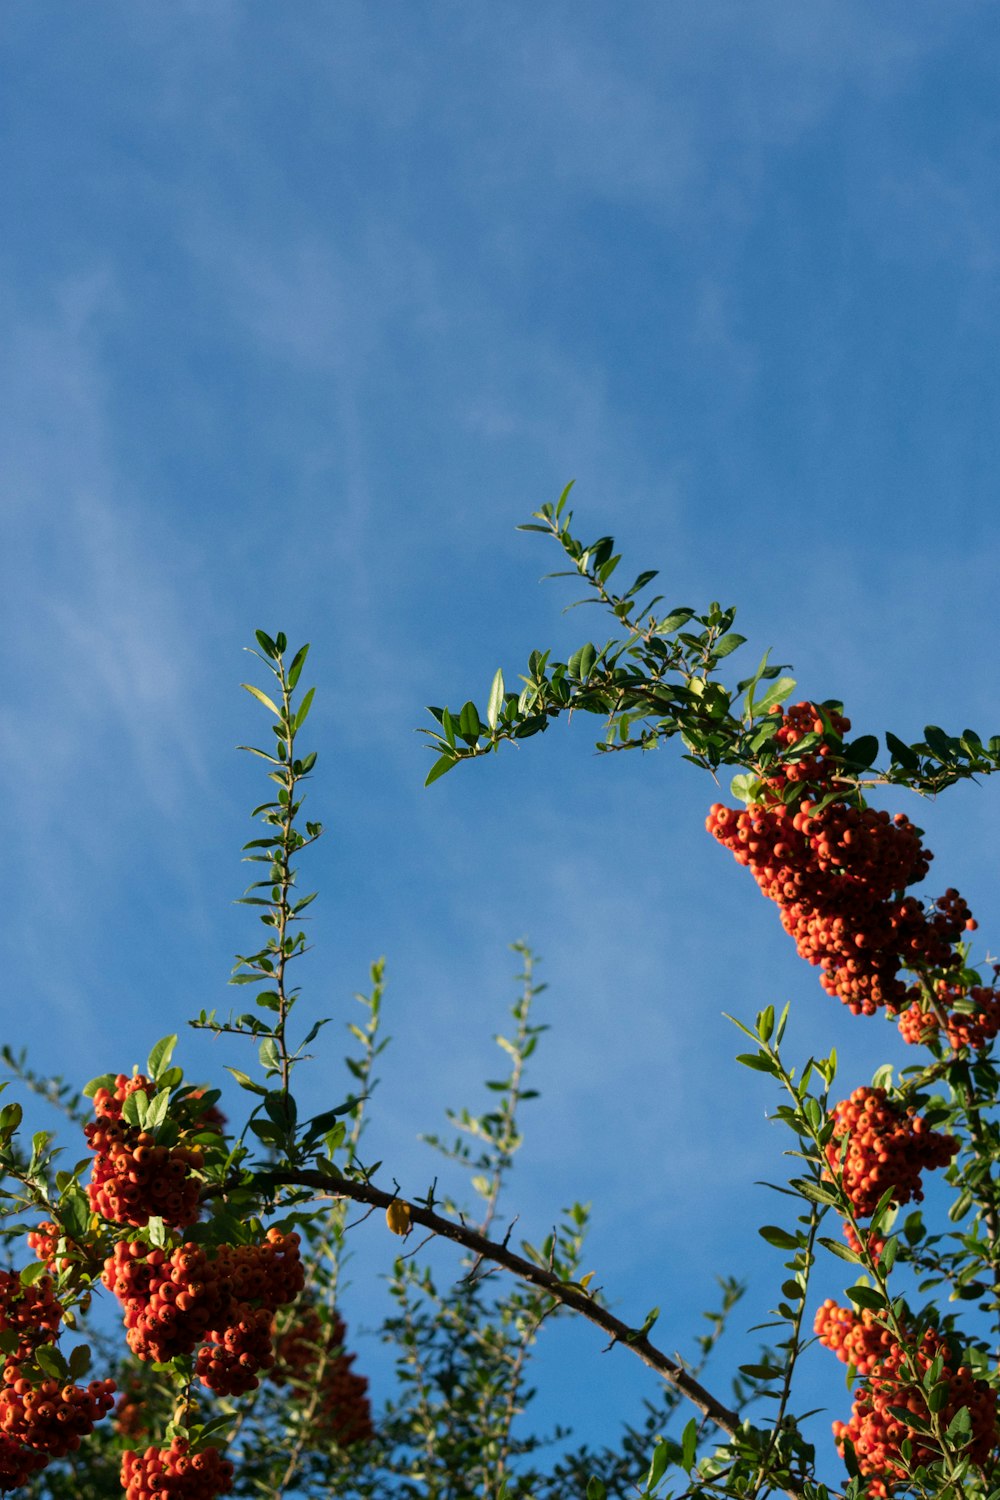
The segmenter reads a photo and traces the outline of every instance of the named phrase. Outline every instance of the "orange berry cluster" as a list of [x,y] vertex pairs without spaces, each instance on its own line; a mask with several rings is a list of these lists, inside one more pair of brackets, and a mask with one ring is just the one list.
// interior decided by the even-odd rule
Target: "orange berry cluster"
[[[57,1249],[62,1233],[58,1225],[51,1221],[44,1221],[35,1229],[27,1233],[27,1244],[37,1257],[52,1271],[56,1271]],[[65,1270],[72,1264],[71,1259],[66,1256],[59,1258],[58,1269]]]
[[[779,799],[780,783],[798,780],[805,766],[811,783],[831,775],[833,755],[815,754],[767,778],[764,799],[744,811],[714,803],[705,826],[751,872],[764,894],[778,905],[782,923],[803,958],[821,968],[821,985],[856,1013],[873,1014],[882,1006],[895,1014],[911,997],[898,975],[901,966],[943,968],[956,964],[955,946],[964,928],[973,924],[968,907],[957,891],[950,890],[927,910],[913,897],[900,894],[927,874],[931,853],[923,848],[919,831],[905,817],[837,800],[821,807],[807,796],[787,804]],[[788,711],[776,739],[793,743],[805,733],[824,729],[813,705],[801,704]]]
[[271,1379],[279,1386],[289,1382],[302,1387],[313,1413],[313,1423],[316,1429],[331,1437],[343,1448],[374,1437],[367,1379],[351,1370],[355,1357],[345,1351],[346,1324],[336,1311],[325,1328],[317,1308],[306,1307],[298,1318],[275,1342],[276,1363],[271,1371]]
[[63,1309],[53,1293],[51,1279],[45,1275],[32,1285],[23,1285],[17,1273],[0,1270],[0,1330],[14,1335],[18,1341],[4,1364],[0,1386],[0,1491],[15,1490],[46,1465],[51,1457],[62,1457],[79,1446],[81,1439],[92,1431],[95,1422],[113,1406],[114,1381],[93,1381],[85,1388],[51,1378],[41,1378],[29,1365],[38,1346],[52,1343],[58,1334]]
[[294,1299],[302,1289],[304,1276],[299,1255],[299,1236],[271,1229],[262,1245],[219,1246],[212,1258],[204,1248],[188,1243],[170,1252],[135,1242],[119,1242],[105,1264],[103,1282],[123,1303],[127,1343],[138,1358],[163,1363],[178,1355],[190,1354],[201,1341],[207,1341],[197,1356],[196,1371],[203,1384],[220,1394],[240,1394],[257,1386],[256,1371],[273,1363],[269,1324],[276,1308]]
[[[836,710],[829,708],[823,710],[827,723],[814,703],[804,702],[783,709],[776,704],[769,712],[781,720],[774,737],[774,743],[786,752],[791,750],[808,736],[825,736],[830,732],[842,739],[851,726],[851,721]],[[779,788],[791,784],[825,785],[829,778],[833,756],[833,748],[824,737],[807,753],[794,760],[786,760],[775,770],[770,771],[766,780],[768,786]]]
[[0,1331],[15,1333],[19,1341],[7,1357],[15,1362],[28,1359],[39,1344],[53,1342],[58,1335],[63,1313],[62,1306],[55,1296],[51,1278],[45,1275],[31,1285],[23,1284],[17,1272],[0,1270]]
[[232,1486],[233,1466],[216,1448],[208,1447],[200,1451],[190,1452],[188,1442],[176,1437],[168,1449],[149,1447],[143,1452],[125,1451],[121,1466],[121,1484],[127,1500],[165,1500],[168,1496],[176,1500],[212,1500],[216,1496],[229,1493]]
[[199,1147],[157,1145],[152,1134],[122,1120],[122,1108],[129,1095],[142,1088],[152,1098],[156,1087],[141,1074],[131,1078],[119,1074],[114,1092],[102,1087],[94,1096],[96,1122],[84,1126],[87,1140],[96,1157],[88,1190],[91,1207],[112,1223],[141,1227],[157,1216],[173,1227],[186,1227],[198,1219],[200,1183],[195,1173],[203,1166],[203,1154]]
[[[906,1410],[924,1424],[931,1420],[924,1387],[914,1377],[913,1364],[920,1378],[939,1355],[942,1361],[939,1383],[947,1385],[947,1398],[936,1414],[943,1432],[962,1406],[968,1409],[972,1429],[965,1453],[974,1465],[983,1466],[998,1443],[996,1398],[987,1382],[974,1377],[939,1334],[929,1328],[920,1340],[910,1362],[891,1331],[880,1327],[867,1309],[860,1317],[827,1299],[816,1315],[815,1330],[821,1343],[834,1350],[843,1362],[854,1365],[865,1378],[856,1388],[850,1421],[833,1423],[834,1438],[843,1456],[845,1439],[853,1444],[862,1476],[871,1476],[868,1494],[885,1498],[906,1478],[907,1472],[940,1456],[928,1434],[907,1423],[895,1410]],[[901,1446],[908,1439],[913,1448],[908,1466],[902,1461]]]
[[[956,1050],[964,1046],[977,1050],[982,1048],[1000,1032],[1000,988],[985,986],[964,987],[941,981],[936,986],[937,997],[946,1016],[944,1034],[949,1044]],[[941,1023],[935,1011],[921,1009],[920,1003],[914,1002],[899,1018],[898,1027],[905,1041],[912,1044],[924,1044],[941,1032]],[[958,1002],[971,1003],[975,1007],[972,1011],[952,1009]]]
[[890,1101],[884,1088],[860,1087],[833,1109],[833,1133],[825,1149],[830,1176],[838,1176],[857,1214],[863,1218],[873,1213],[882,1195],[891,1186],[893,1190],[892,1204],[899,1205],[923,1199],[920,1172],[946,1166],[959,1148],[956,1138],[930,1129],[912,1106],[904,1110]]
[[62,1457],[79,1447],[81,1439],[92,1432],[95,1422],[105,1415],[114,1404],[115,1383],[111,1380],[94,1380],[84,1387],[50,1378],[34,1383],[24,1372],[19,1362],[11,1361],[3,1370],[3,1386],[0,1390],[0,1429],[8,1441],[45,1454],[49,1458]]

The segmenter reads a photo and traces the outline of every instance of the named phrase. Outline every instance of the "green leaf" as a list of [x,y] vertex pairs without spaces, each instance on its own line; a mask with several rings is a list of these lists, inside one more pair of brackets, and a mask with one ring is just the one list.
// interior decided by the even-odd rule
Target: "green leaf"
[[274,641],[262,630],[255,630],[255,636],[264,653],[275,660],[279,654]]
[[459,763],[458,755],[443,754],[435,762],[425,779],[424,786],[427,787],[451,770]]
[[884,1294],[876,1288],[858,1285],[846,1288],[846,1295],[859,1307],[874,1310],[881,1310],[887,1305]]
[[262,1067],[269,1071],[280,1071],[281,1065],[280,1055],[275,1039],[267,1036],[261,1044],[259,1050],[259,1060]]
[[301,647],[294,657],[288,671],[287,680],[289,689],[293,691],[297,683],[310,648],[308,643]]
[[177,1033],[163,1038],[154,1045],[149,1054],[147,1065],[147,1072],[153,1081],[157,1081],[161,1073],[168,1068],[178,1039]]
[[712,648],[713,655],[719,659],[723,658],[745,643],[746,638],[737,633],[728,633],[720,638]]
[[739,773],[732,778],[731,785],[731,792],[734,797],[746,804],[751,802],[755,792],[760,783],[758,778],[749,773]]
[[19,1274],[19,1279],[22,1285],[31,1286],[42,1277],[48,1274],[48,1266],[43,1262],[39,1261],[22,1268]]
[[755,702],[754,711],[755,716],[766,713],[774,706],[783,702],[795,688],[796,680],[790,677],[784,676],[778,678],[776,682],[769,688],[762,698]]
[[159,1129],[166,1119],[169,1106],[171,1092],[169,1088],[164,1088],[151,1101],[147,1110],[144,1124],[146,1129],[153,1132]]
[[919,756],[906,744],[893,733],[886,731],[885,738],[887,747],[894,760],[906,771],[913,771],[918,770],[920,765]]
[[502,670],[498,669],[494,677],[490,691],[487,708],[487,721],[490,731],[495,730],[499,714],[504,702],[504,682]]
[[115,1075],[109,1073],[105,1073],[90,1080],[84,1087],[82,1091],[85,1096],[92,1098],[102,1088],[113,1089],[115,1085]]
[[779,1249],[792,1250],[797,1249],[799,1245],[799,1240],[797,1236],[777,1226],[763,1226],[758,1229],[758,1233],[766,1242]]
[[89,1234],[91,1211],[87,1197],[79,1186],[75,1184],[64,1193],[60,1203],[59,1216],[68,1236],[82,1242]]
[[[605,1486],[599,1478],[593,1476],[588,1480],[586,1492],[586,1500],[606,1500],[607,1491]],[[523,527],[519,529],[527,529],[529,528]],[[536,528],[540,530],[544,528]]]
[[147,1095],[144,1090],[135,1090],[125,1100],[122,1107],[122,1119],[127,1123],[141,1128],[144,1124],[148,1105]]
[[62,1381],[69,1374],[67,1362],[58,1349],[53,1344],[41,1344],[34,1351],[36,1363],[45,1374]]
[[697,1418],[692,1417],[685,1426],[681,1439],[682,1454],[681,1463],[685,1471],[690,1472],[694,1465],[697,1450],[698,1428]]
[[849,1263],[854,1264],[860,1264],[858,1255],[846,1245],[838,1241],[821,1236],[818,1242],[825,1248],[836,1256]]
[[877,737],[873,735],[867,735],[859,738],[844,747],[843,754],[844,761],[849,765],[858,769],[867,769],[872,766],[878,754],[879,748],[879,742]]
[[293,732],[297,733],[301,728],[308,716],[313,700],[315,693],[315,688],[310,688],[306,693],[302,699],[293,721]]
[[251,684],[244,683],[240,685],[253,696],[278,718],[281,717],[279,709],[269,697],[258,688]]
[[938,759],[948,763],[954,761],[957,743],[940,728],[933,725],[925,726],[924,735],[925,741],[931,750]]
[[778,1069],[774,1061],[765,1055],[757,1054],[738,1054],[736,1060],[743,1065],[755,1070],[767,1073],[773,1076],[777,1075]]
[[669,1464],[670,1447],[666,1441],[662,1440],[657,1443],[646,1479],[645,1489],[648,1494],[658,1485]]
[[475,703],[468,701],[463,706],[459,718],[459,734],[470,746],[476,743],[482,731],[482,726]]
[[268,1092],[266,1088],[255,1082],[245,1073],[229,1065],[225,1065],[227,1071],[229,1071],[241,1088],[262,1096]]
[[670,634],[681,628],[685,624],[694,616],[694,610],[686,607],[679,607],[672,612],[663,620],[658,623],[658,633],[662,635]]
[[68,1373],[72,1380],[77,1381],[90,1369],[92,1355],[89,1346],[82,1344],[74,1347],[69,1356],[68,1363]]

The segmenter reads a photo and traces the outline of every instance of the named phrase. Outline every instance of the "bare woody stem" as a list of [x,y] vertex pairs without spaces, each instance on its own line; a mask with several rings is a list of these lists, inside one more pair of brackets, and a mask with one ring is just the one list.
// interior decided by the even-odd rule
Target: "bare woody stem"
[[[622,1344],[688,1400],[730,1439],[749,1435],[738,1414],[717,1399],[676,1361],[655,1346],[641,1328],[631,1327],[579,1287],[563,1281],[551,1271],[510,1249],[506,1241],[492,1241],[476,1230],[413,1202],[409,1203],[411,1222],[472,1252],[478,1259],[490,1261],[552,1296],[555,1301],[576,1312],[609,1335],[612,1344]],[[253,1186],[265,1192],[281,1186],[312,1188],[320,1195],[348,1199],[386,1210],[398,1197],[365,1181],[343,1177],[336,1173],[307,1168],[274,1168],[256,1174]],[[793,1482],[784,1489],[793,1500],[803,1500],[804,1486]],[[224,1196],[226,1187],[208,1188],[203,1197]]]

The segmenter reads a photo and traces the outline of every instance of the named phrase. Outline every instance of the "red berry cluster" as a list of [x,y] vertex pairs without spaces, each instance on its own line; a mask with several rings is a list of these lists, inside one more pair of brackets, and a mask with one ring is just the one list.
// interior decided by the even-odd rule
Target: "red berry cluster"
[[[956,1050],[964,1046],[977,1050],[982,1048],[1000,1032],[1000,988],[984,986],[964,987],[941,981],[936,985],[936,994],[945,1017],[944,1034],[950,1046]],[[898,1025],[904,1040],[912,1044],[924,1044],[941,1032],[941,1022],[936,1011],[924,1009],[915,1001],[900,1017]],[[953,1009],[959,1003],[963,1009]]]
[[838,1176],[858,1216],[865,1217],[873,1213],[882,1195],[891,1186],[893,1191],[892,1203],[898,1206],[923,1199],[920,1172],[946,1166],[959,1148],[956,1138],[930,1129],[912,1106],[904,1110],[890,1101],[884,1088],[860,1087],[833,1109],[833,1133],[825,1149],[830,1175]]
[[18,1342],[7,1358],[16,1362],[28,1359],[39,1344],[53,1342],[58,1335],[63,1313],[62,1306],[55,1296],[51,1277],[43,1276],[33,1284],[25,1285],[17,1272],[0,1270],[0,1331],[16,1333]]
[[119,1242],[105,1264],[103,1282],[123,1303],[127,1343],[139,1359],[165,1362],[177,1355],[190,1354],[200,1342],[207,1341],[197,1356],[196,1371],[203,1384],[220,1394],[240,1394],[257,1386],[256,1371],[273,1363],[269,1324],[276,1308],[294,1299],[302,1289],[304,1277],[299,1255],[299,1236],[271,1229],[262,1245],[219,1246],[213,1258],[201,1247],[187,1243],[170,1252],[135,1242]]
[[121,1469],[121,1484],[127,1500],[164,1500],[167,1496],[177,1500],[212,1500],[216,1496],[229,1493],[232,1487],[233,1465],[213,1446],[191,1453],[188,1443],[180,1438],[175,1438],[168,1449],[149,1447],[143,1452],[127,1451],[123,1455]]
[[[809,785],[830,775],[834,757],[818,753],[767,778],[763,800],[742,811],[714,803],[705,826],[751,872],[764,894],[779,906],[782,923],[803,958],[822,969],[821,985],[856,1013],[871,1014],[884,1005],[895,1014],[911,996],[898,974],[901,966],[944,968],[956,963],[955,944],[972,917],[959,893],[951,889],[927,911],[914,897],[900,894],[927,874],[931,854],[922,847],[920,833],[906,817],[834,800],[823,807],[807,797],[786,804],[780,797],[781,784],[797,780],[807,772]],[[818,733],[824,727],[813,705],[801,704],[788,711],[776,739],[793,743],[810,729]]]
[[131,1078],[119,1074],[114,1092],[102,1087],[94,1096],[96,1122],[84,1126],[88,1142],[96,1157],[88,1190],[91,1207],[112,1223],[142,1227],[153,1217],[162,1217],[168,1225],[186,1227],[198,1219],[200,1183],[195,1173],[203,1166],[203,1154],[199,1147],[158,1145],[151,1134],[122,1120],[122,1108],[129,1095],[140,1089],[152,1096],[156,1087],[141,1074]]
[[312,1421],[315,1429],[331,1437],[343,1448],[374,1437],[367,1379],[351,1370],[355,1357],[345,1351],[346,1324],[336,1311],[325,1326],[316,1307],[303,1308],[297,1320],[275,1340],[276,1361],[270,1377],[279,1386],[288,1383],[301,1387],[313,1414]]
[[[828,1300],[818,1311],[814,1327],[820,1341],[866,1377],[857,1387],[849,1423],[833,1422],[833,1434],[842,1455],[846,1439],[853,1445],[861,1475],[871,1477],[868,1494],[886,1498],[917,1466],[931,1462],[940,1455],[925,1429],[931,1413],[919,1378],[940,1355],[942,1365],[938,1385],[945,1384],[948,1394],[936,1413],[942,1432],[962,1407],[968,1408],[972,1429],[966,1454],[974,1465],[983,1466],[996,1447],[998,1438],[996,1398],[986,1380],[976,1379],[941,1336],[930,1329],[924,1333],[910,1361],[891,1331],[880,1327],[867,1309],[860,1317]],[[913,1447],[908,1465],[904,1463],[900,1450],[907,1439]],[[896,1412],[905,1410],[914,1415],[920,1426],[912,1426]]]

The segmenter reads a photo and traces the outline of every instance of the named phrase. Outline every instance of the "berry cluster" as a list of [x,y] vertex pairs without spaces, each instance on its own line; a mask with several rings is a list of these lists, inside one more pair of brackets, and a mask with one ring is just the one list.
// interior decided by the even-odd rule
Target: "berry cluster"
[[[783,709],[776,704],[769,712],[780,720],[772,742],[786,754],[779,768],[770,770],[766,779],[766,785],[776,788],[792,785],[825,785],[829,779],[836,753],[826,737],[830,733],[842,741],[852,722],[831,706],[820,711],[814,703],[804,702]],[[787,757],[806,737],[821,737],[808,751],[792,758]]]
[[262,1245],[219,1246],[213,1258],[201,1247],[188,1243],[170,1252],[135,1242],[119,1242],[105,1264],[103,1282],[123,1304],[127,1343],[138,1358],[163,1363],[178,1355],[190,1354],[201,1341],[207,1341],[197,1356],[196,1371],[203,1384],[220,1394],[240,1394],[257,1386],[257,1371],[273,1363],[269,1324],[276,1308],[294,1299],[302,1289],[304,1277],[299,1255],[299,1236],[271,1229]]
[[325,1325],[317,1308],[307,1307],[302,1309],[295,1322],[275,1340],[276,1362],[270,1373],[271,1380],[279,1386],[290,1383],[301,1388],[312,1412],[312,1424],[316,1432],[332,1438],[342,1447],[369,1440],[374,1436],[369,1399],[367,1395],[368,1380],[351,1370],[355,1356],[345,1351],[346,1324],[336,1311]]
[[[824,805],[805,797],[785,803],[781,784],[801,780],[826,786],[836,760],[825,743],[814,753],[766,778],[763,800],[742,811],[714,803],[705,826],[753,875],[764,894],[779,906],[782,923],[803,958],[821,968],[821,984],[855,1013],[873,1014],[882,1006],[895,1015],[913,996],[899,977],[901,967],[947,968],[956,965],[955,947],[964,928],[973,925],[968,907],[957,891],[949,890],[927,910],[913,897],[901,893],[927,875],[931,854],[923,848],[920,833],[905,816],[853,805],[838,799]],[[775,739],[795,743],[805,732],[819,732],[824,727],[813,705],[801,704],[788,711]]]
[[72,1262],[69,1257],[58,1257],[58,1244],[63,1232],[53,1221],[44,1221],[35,1229],[27,1233],[27,1245],[43,1263],[52,1271],[68,1269]]
[[203,1152],[196,1146],[157,1144],[153,1135],[122,1119],[123,1106],[131,1093],[141,1090],[152,1096],[156,1087],[141,1074],[131,1078],[119,1074],[114,1092],[103,1087],[94,1094],[95,1122],[84,1126],[89,1145],[96,1155],[88,1191],[91,1207],[112,1223],[142,1227],[153,1217],[160,1217],[172,1227],[186,1227],[198,1219],[200,1183],[196,1174],[203,1165]]
[[[945,1019],[944,1034],[950,1046],[956,1050],[964,1046],[977,1050],[982,1048],[1000,1032],[1000,988],[979,985],[967,988],[941,981],[936,985],[936,995]],[[941,1032],[942,1024],[936,1011],[922,1009],[919,1003],[915,1002],[899,1017],[898,1027],[905,1041],[912,1044],[925,1044]]]
[[[976,1378],[935,1330],[926,1330],[909,1359],[892,1332],[879,1326],[867,1309],[860,1317],[828,1300],[818,1311],[814,1328],[821,1342],[866,1377],[857,1387],[849,1423],[833,1422],[834,1438],[842,1455],[846,1439],[853,1445],[861,1475],[871,1476],[868,1494],[884,1499],[916,1468],[940,1456],[927,1429],[933,1420],[921,1379],[936,1358],[942,1360],[936,1388],[945,1387],[945,1398],[933,1401],[942,1433],[962,1407],[967,1408],[972,1425],[966,1455],[972,1464],[982,1466],[997,1446],[998,1436],[996,1399],[987,1382]],[[910,1459],[904,1462],[900,1449],[905,1440],[911,1444]],[[903,1411],[913,1414],[915,1425],[906,1422]]]
[[0,1492],[17,1489],[55,1457],[60,1458],[75,1450],[113,1403],[114,1381],[93,1381],[86,1388],[44,1376],[34,1364],[33,1357],[41,1345],[52,1344],[58,1335],[64,1309],[54,1295],[51,1277],[44,1276],[30,1285],[23,1284],[18,1273],[0,1270],[0,1330],[17,1340],[7,1354],[0,1381]]
[[177,1500],[212,1500],[216,1496],[230,1493],[234,1466],[211,1446],[191,1453],[188,1443],[180,1438],[175,1438],[168,1449],[149,1447],[143,1452],[125,1451],[121,1466],[121,1484],[127,1500],[164,1500],[167,1496]]
[[892,1203],[897,1206],[924,1198],[920,1178],[922,1171],[947,1166],[959,1148],[956,1138],[930,1129],[912,1106],[904,1110],[890,1101],[884,1088],[860,1087],[833,1109],[833,1132],[825,1150],[830,1175],[838,1176],[858,1216],[866,1217],[873,1213],[881,1197],[891,1185],[893,1192]]
[[8,1441],[43,1454],[48,1458],[59,1458],[78,1448],[82,1439],[92,1432],[95,1422],[105,1415],[114,1404],[115,1383],[111,1380],[94,1380],[84,1387],[50,1378],[34,1383],[17,1361],[11,1361],[3,1369],[3,1386],[0,1390],[0,1429]]
[[17,1272],[0,1270],[0,1332],[16,1334],[17,1342],[7,1357],[16,1362],[28,1359],[40,1343],[52,1343],[57,1337],[64,1309],[54,1295],[52,1279],[45,1275],[31,1285],[23,1284]]

